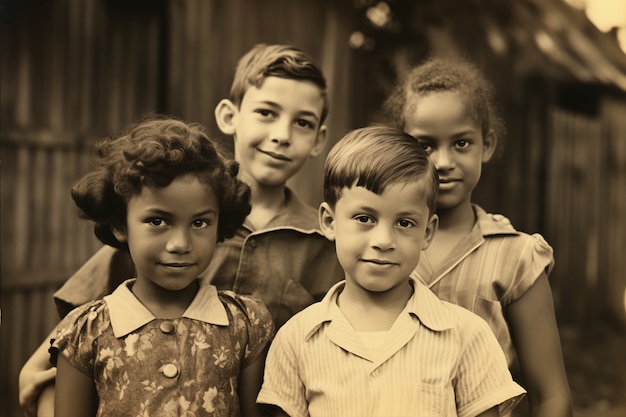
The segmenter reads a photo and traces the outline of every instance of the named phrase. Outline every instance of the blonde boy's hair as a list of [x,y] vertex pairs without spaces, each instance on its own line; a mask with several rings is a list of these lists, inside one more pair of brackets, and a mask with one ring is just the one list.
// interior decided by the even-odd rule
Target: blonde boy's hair
[[326,80],[321,70],[311,57],[296,47],[289,45],[278,45],[257,44],[240,59],[237,65],[230,93],[230,99],[236,106],[240,105],[247,90],[250,86],[260,87],[266,77],[275,77],[305,81],[310,81],[320,89],[324,100],[320,123],[324,122],[329,110],[329,105],[326,90]]

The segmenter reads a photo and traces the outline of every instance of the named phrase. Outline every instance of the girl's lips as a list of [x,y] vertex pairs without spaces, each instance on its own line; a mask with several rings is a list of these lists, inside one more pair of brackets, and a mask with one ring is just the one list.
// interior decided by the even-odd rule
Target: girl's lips
[[452,188],[456,186],[456,184],[461,182],[460,180],[456,179],[440,179],[439,184],[440,191],[441,190],[447,190]]
[[181,268],[188,267],[194,265],[193,263],[168,263],[162,262],[161,265],[168,267],[177,268]]

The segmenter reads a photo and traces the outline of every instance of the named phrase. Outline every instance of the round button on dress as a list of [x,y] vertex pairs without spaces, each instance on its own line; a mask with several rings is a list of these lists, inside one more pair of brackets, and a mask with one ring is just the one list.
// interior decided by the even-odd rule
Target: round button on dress
[[168,378],[175,378],[178,374],[178,369],[176,365],[172,364],[166,364],[160,369],[164,376]]
[[163,333],[168,334],[170,334],[174,332],[175,330],[175,325],[170,321],[165,321],[160,324],[160,329]]

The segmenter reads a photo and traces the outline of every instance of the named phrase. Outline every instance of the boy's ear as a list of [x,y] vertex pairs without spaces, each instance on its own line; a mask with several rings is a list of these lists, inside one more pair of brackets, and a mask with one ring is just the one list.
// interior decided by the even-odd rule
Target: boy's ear
[[426,250],[430,245],[438,228],[439,220],[437,215],[433,214],[430,219],[426,227],[422,243],[422,250]]
[[111,230],[115,238],[120,242],[127,242],[127,235],[126,231],[121,229],[115,228],[114,228]]
[[323,150],[326,144],[327,138],[327,129],[326,125],[322,125],[319,129],[316,137],[316,141],[314,145],[309,154],[311,158],[318,156]]
[[327,202],[322,202],[318,210],[319,220],[320,227],[324,235],[328,240],[333,241],[335,240],[335,232],[334,211]]
[[494,154],[497,147],[497,141],[498,141],[496,133],[491,129],[483,139],[482,163],[486,163],[490,161]]
[[235,119],[238,113],[238,108],[231,100],[227,99],[222,99],[217,105],[214,112],[215,114],[215,119],[218,127],[223,134],[230,135],[235,135]]

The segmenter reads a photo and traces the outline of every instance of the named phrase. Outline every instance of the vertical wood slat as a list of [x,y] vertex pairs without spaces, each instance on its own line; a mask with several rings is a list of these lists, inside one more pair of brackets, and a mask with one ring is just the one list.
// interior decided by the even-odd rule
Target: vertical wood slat
[[[12,224],[14,230],[12,234],[14,240],[13,245],[4,250],[14,250],[13,258],[16,268],[25,268],[27,264],[29,245],[29,236],[21,231],[26,230],[30,230],[28,226],[30,209],[30,185],[29,180],[31,168],[30,159],[28,150],[24,148],[20,148],[17,152],[17,162],[16,171],[14,179],[15,183],[15,190],[14,199],[8,199],[3,201],[14,201],[12,213],[15,219],[9,226],[10,228]],[[4,175],[10,175],[8,172]]]
[[2,369],[2,378],[0,378],[0,389],[3,394],[3,399],[0,403],[0,415],[8,417],[22,417],[23,413],[18,404],[18,373],[28,357],[26,353],[34,351],[44,340],[58,321],[58,317],[52,301],[52,295],[58,283],[48,283],[36,288],[26,286],[18,290],[4,291],[0,295],[0,304],[2,308],[2,326],[0,326],[0,369]]
[[555,109],[552,114],[552,141],[548,158],[547,185],[547,208],[546,206],[548,238],[555,250],[556,265],[551,279],[554,285],[557,302],[561,315],[583,327],[586,322],[593,319],[601,307],[602,294],[600,286],[600,265],[606,261],[600,249],[598,236],[601,230],[601,211],[603,197],[598,186],[603,176],[600,152],[602,140],[599,120]]
[[603,105],[605,117],[607,146],[605,158],[606,172],[605,177],[607,188],[604,209],[604,215],[606,219],[606,232],[603,239],[607,242],[604,262],[607,266],[603,282],[606,298],[606,307],[611,316],[617,319],[621,324],[626,326],[626,255],[626,223],[624,219],[626,215],[626,120],[624,116],[626,112],[626,104],[618,100],[608,98]]

